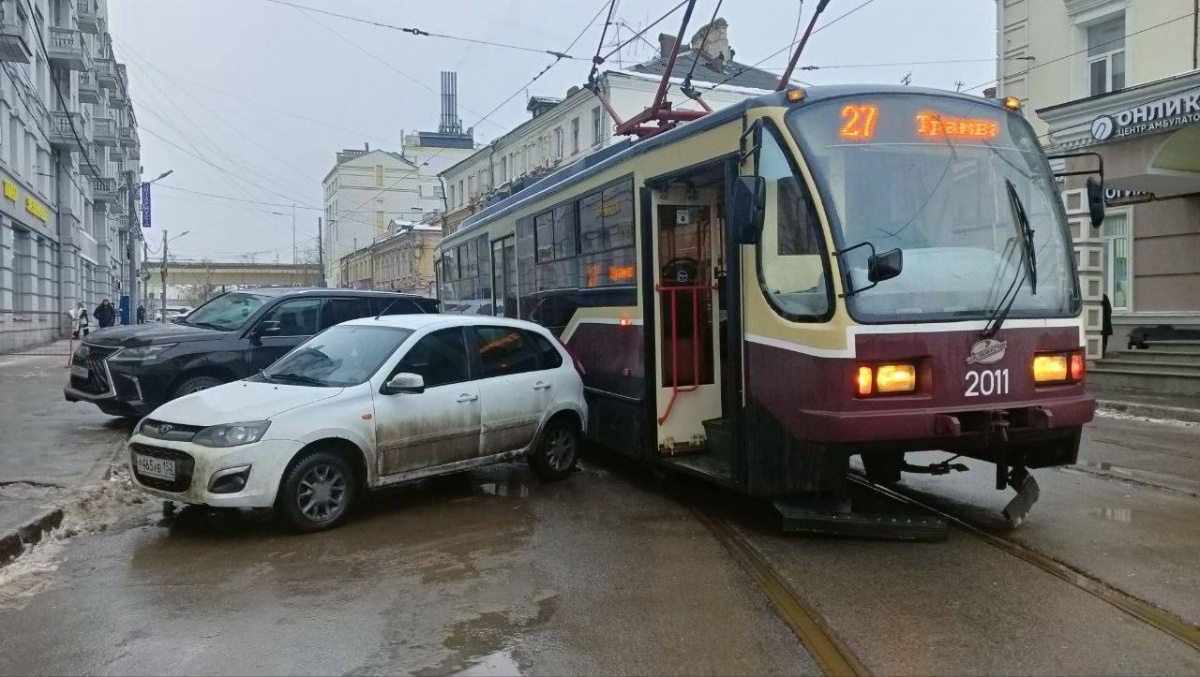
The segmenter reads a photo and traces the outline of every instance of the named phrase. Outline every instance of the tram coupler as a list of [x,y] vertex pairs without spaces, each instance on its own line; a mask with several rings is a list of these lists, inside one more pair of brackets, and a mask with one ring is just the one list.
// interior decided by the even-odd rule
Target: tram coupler
[[1008,478],[1008,484],[1016,490],[1016,495],[1006,506],[1002,512],[1011,529],[1020,526],[1029,512],[1040,497],[1040,488],[1033,476],[1022,465],[1014,468]]
[[854,512],[848,497],[826,498],[814,496],[793,496],[774,500],[773,504],[782,518],[782,530],[787,532],[856,537],[861,538],[929,542],[946,540],[949,532],[948,524],[939,518],[910,514],[867,514]]
[[938,463],[932,463],[924,466],[914,465],[906,463],[902,466],[902,470],[909,473],[935,475],[933,476],[950,474],[952,472],[965,472],[969,470],[969,467],[962,463],[950,463],[957,456]]

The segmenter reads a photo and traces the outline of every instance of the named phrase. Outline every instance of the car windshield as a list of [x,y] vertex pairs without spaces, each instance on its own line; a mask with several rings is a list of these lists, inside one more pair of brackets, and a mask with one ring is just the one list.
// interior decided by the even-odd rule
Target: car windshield
[[413,332],[409,330],[385,326],[339,325],[313,337],[293,350],[262,372],[263,379],[273,383],[321,387],[346,387],[366,382]]
[[901,275],[847,297],[850,312],[860,322],[913,322],[987,318],[1024,270],[1022,234],[1007,189],[1011,183],[1033,229],[1032,247],[1037,264],[1036,293],[1029,275],[1020,284],[1010,317],[1071,316],[1078,312],[1080,302],[1064,213],[1052,175],[1036,137],[1025,120],[988,102],[927,95],[900,94],[846,98],[798,108],[789,114],[789,124],[819,182],[839,251],[868,243],[839,257],[845,283],[853,289],[868,288],[867,261],[872,251],[880,253],[897,248],[904,252]]
[[[188,314],[182,323],[190,325],[222,330],[234,330],[243,326],[263,304],[266,299],[256,295],[234,292],[219,296]],[[179,309],[168,308],[167,313],[175,312]]]

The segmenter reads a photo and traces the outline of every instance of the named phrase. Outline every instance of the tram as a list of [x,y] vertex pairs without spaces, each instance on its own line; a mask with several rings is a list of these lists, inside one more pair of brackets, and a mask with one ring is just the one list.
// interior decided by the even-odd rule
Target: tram
[[[733,105],[644,140],[616,143],[472,214],[438,249],[438,288],[442,301],[494,314],[533,320],[552,329],[582,365],[589,407],[586,436],[611,450],[777,502],[797,530],[829,530],[831,523],[854,524],[846,500],[851,458],[859,455],[868,480],[893,484],[906,472],[941,474],[966,467],[949,461],[921,467],[905,462],[908,452],[939,450],[995,464],[995,487],[1018,490],[1006,513],[1018,523],[1038,495],[1029,470],[1075,463],[1082,426],[1093,418],[1094,403],[1083,391],[1085,361],[1081,298],[1068,221],[1051,166],[1015,99],[997,100],[913,87],[817,86],[779,91]],[[1100,182],[1087,182],[1094,226],[1104,217]]]

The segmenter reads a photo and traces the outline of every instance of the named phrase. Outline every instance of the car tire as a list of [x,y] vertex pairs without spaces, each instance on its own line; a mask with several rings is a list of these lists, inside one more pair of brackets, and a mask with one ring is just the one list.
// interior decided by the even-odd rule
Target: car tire
[[215,387],[225,382],[213,376],[201,375],[187,378],[177,385],[172,394],[172,399],[174,399],[197,392]]
[[318,451],[303,457],[282,477],[275,508],[278,516],[293,530],[304,533],[328,530],[340,525],[347,517],[356,499],[357,479],[353,465],[337,454]]
[[575,470],[581,447],[581,436],[577,425],[568,417],[560,417],[552,420],[544,429],[529,457],[529,464],[539,479],[549,482],[565,479]]

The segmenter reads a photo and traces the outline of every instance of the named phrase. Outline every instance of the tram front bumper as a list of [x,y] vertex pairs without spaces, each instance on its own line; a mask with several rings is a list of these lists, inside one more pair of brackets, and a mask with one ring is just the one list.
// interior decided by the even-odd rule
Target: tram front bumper
[[803,413],[803,429],[813,431],[820,442],[903,448],[910,450],[967,446],[992,446],[1055,439],[1071,434],[1094,417],[1095,401],[1085,395],[969,408],[927,408],[919,407],[851,412],[841,411],[809,411]]

